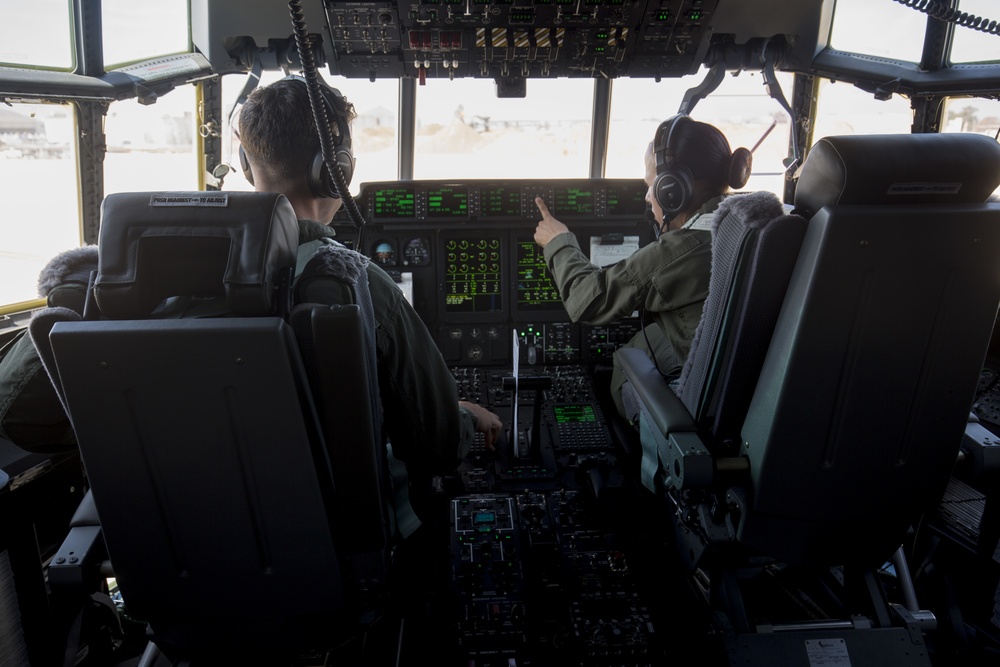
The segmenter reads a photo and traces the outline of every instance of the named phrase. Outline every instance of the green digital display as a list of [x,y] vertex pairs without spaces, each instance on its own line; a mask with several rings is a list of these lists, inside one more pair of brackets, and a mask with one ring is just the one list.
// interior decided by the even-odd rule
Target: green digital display
[[592,423],[596,422],[596,416],[593,405],[585,404],[583,405],[557,405],[553,407],[553,410],[557,424],[580,423]]
[[501,243],[499,238],[476,238],[461,237],[446,240],[444,246],[444,307],[446,313],[493,313],[501,311],[503,302]]
[[555,188],[554,195],[554,206],[556,215],[574,214],[579,215],[595,215],[595,194],[593,190],[575,187]]
[[606,188],[606,212],[609,217],[627,215],[642,217],[646,206],[645,197],[648,186],[639,180],[635,182],[609,183]]
[[535,11],[533,8],[521,7],[515,7],[510,10],[509,16],[511,24],[532,24],[535,19]]
[[407,187],[378,188],[374,193],[373,200],[373,213],[376,218],[415,218],[415,193],[413,188]]
[[468,205],[468,188],[444,186],[427,190],[427,212],[429,218],[440,218],[467,217],[469,212]]
[[[521,217],[521,194],[518,188],[493,187],[481,189],[479,193],[480,205],[480,216],[484,218],[507,217]],[[533,211],[537,214],[537,208]]]
[[545,262],[542,248],[531,239],[518,241],[516,246],[517,274],[517,283],[516,304],[519,311],[541,311],[562,309],[562,302],[555,284]]

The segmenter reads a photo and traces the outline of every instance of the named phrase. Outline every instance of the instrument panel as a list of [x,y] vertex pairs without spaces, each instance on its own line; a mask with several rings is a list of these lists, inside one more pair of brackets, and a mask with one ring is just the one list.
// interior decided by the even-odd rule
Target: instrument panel
[[[367,78],[412,76],[418,79],[472,77],[512,80],[532,77],[679,76],[696,72],[713,35],[710,25],[718,0],[401,0],[397,2],[340,2],[324,0],[327,29],[332,38],[332,73]],[[516,85],[508,96],[521,96]]]
[[[394,277],[435,338],[448,364],[499,365],[512,363],[513,332],[518,332],[521,363],[529,367],[556,363],[589,364],[609,362],[614,351],[639,330],[634,318],[599,327],[571,322],[533,233],[541,217],[534,199],[541,196],[555,216],[576,234],[582,252],[590,254],[592,243],[621,243],[626,237],[643,246],[655,238],[646,217],[646,184],[640,179],[565,179],[553,180],[486,179],[480,180],[424,180],[363,183],[356,199],[367,220],[358,249]],[[350,237],[357,233],[343,211],[333,220],[339,236]]]
[[572,221],[628,220],[643,215],[647,187],[643,181],[636,179],[570,179],[551,184],[546,182],[513,180],[376,182],[365,184],[359,197],[359,203],[369,223],[380,224],[406,222],[437,222],[445,225],[453,221],[476,223],[493,223],[535,221],[541,218],[534,198],[541,197],[554,216],[565,222]]

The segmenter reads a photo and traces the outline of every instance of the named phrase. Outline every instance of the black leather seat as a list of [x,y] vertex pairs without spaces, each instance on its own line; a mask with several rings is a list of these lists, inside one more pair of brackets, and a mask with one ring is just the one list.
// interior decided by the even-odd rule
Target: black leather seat
[[[907,636],[890,638],[883,646],[921,645],[919,610],[885,604],[873,572],[896,555],[913,523],[940,499],[956,460],[1000,301],[1000,204],[984,203],[1000,182],[1000,145],[986,136],[937,134],[830,137],[816,143],[803,166],[795,196],[795,213],[803,217],[801,248],[789,243],[776,259],[762,261],[757,245],[742,243],[721,269],[715,266],[702,328],[713,336],[694,345],[678,387],[669,388],[638,353],[623,364],[638,399],[647,486],[671,500],[682,555],[691,568],[709,573],[716,607],[724,611],[748,655],[786,655],[778,645],[793,643],[788,665],[805,658],[801,637],[779,643],[772,631],[753,633],[761,618],[746,610],[738,581],[741,567],[760,562],[811,572],[842,566],[855,573],[859,597],[839,610],[845,620],[824,619],[824,630],[812,624],[813,637],[836,637],[861,655],[872,655],[871,635],[845,634],[834,623],[853,629],[862,616],[871,627],[904,626]],[[792,259],[786,290],[773,267]],[[887,664],[903,664],[907,658],[894,648],[880,657]],[[727,237],[724,219],[713,248]]]
[[284,196],[264,193],[130,193],[108,196],[103,207],[98,269],[84,320],[60,308],[41,313],[32,323],[32,334],[67,408],[77,437],[110,560],[129,615],[148,622],[151,639],[168,658],[195,662],[286,660],[304,651],[356,646],[359,661],[361,639],[381,618],[389,551],[387,511],[383,504],[384,463],[370,333],[359,305],[299,304],[290,310],[299,228],[294,212]]

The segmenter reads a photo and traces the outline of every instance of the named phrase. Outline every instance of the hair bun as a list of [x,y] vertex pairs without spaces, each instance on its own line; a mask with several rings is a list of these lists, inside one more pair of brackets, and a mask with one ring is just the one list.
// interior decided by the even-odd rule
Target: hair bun
[[748,149],[742,147],[735,149],[730,160],[728,174],[728,185],[732,188],[739,189],[745,186],[748,181],[751,174],[752,166],[752,154]]

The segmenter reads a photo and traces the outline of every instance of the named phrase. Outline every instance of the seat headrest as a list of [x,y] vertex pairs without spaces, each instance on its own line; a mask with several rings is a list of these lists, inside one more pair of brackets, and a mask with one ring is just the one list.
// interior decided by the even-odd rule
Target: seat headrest
[[820,139],[809,152],[798,180],[794,200],[796,210],[809,216],[826,206],[851,204],[860,205],[897,204],[967,204],[985,202],[1000,182],[1000,145],[992,138],[982,135],[959,133],[833,136]]
[[270,315],[277,312],[277,285],[295,264],[298,242],[298,225],[294,209],[284,196],[271,192],[190,192],[139,192],[108,195],[103,202],[99,244],[99,264],[95,287],[95,300],[103,315],[113,319],[133,319],[146,317],[166,298],[175,296],[226,297],[229,311],[241,316]]

